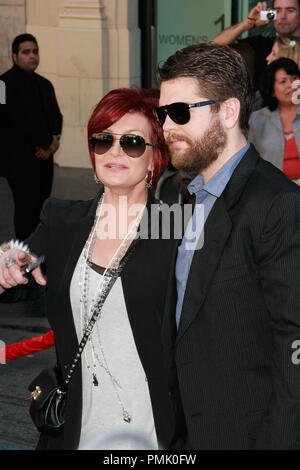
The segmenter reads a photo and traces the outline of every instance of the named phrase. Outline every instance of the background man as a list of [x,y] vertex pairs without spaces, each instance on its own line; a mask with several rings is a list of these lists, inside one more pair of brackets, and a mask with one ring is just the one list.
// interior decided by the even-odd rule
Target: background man
[[[169,57],[160,70],[161,85],[160,106],[157,111],[171,155],[172,163],[179,170],[198,174],[188,187],[190,192],[196,195],[196,203],[204,204],[204,245],[194,252],[184,249],[187,241],[184,237],[179,247],[175,270],[176,277],[170,284],[166,297],[166,317],[164,329],[166,348],[172,351],[172,317],[178,328],[175,346],[175,357],[181,394],[188,432],[188,448],[193,449],[277,449],[300,448],[300,368],[292,358],[300,337],[300,189],[272,165],[260,158],[254,147],[247,143],[248,120],[251,107],[251,93],[248,74],[244,63],[237,52],[228,47],[209,43],[201,43],[186,48]],[[203,227],[197,227],[199,239]]]
[[16,37],[12,44],[12,55],[14,66],[0,77],[6,86],[6,103],[0,107],[1,115],[1,166],[12,191],[15,205],[14,221],[16,237],[23,241],[35,228],[39,221],[39,216],[44,200],[50,195],[53,177],[53,155],[59,147],[59,139],[62,128],[62,116],[59,109],[52,84],[46,79],[34,72],[39,64],[39,51],[36,39],[31,34],[23,34]]
[[[272,8],[277,10],[277,18],[274,24],[275,30],[277,34],[283,37],[295,37],[300,38],[300,0],[274,0]],[[213,41],[218,44],[225,45],[234,43],[239,36],[250,29],[268,24],[268,20],[264,22],[260,21],[260,10],[267,10],[267,2],[258,2],[256,6],[250,11],[248,17],[239,23],[228,28],[215,37]],[[250,45],[254,50],[256,61],[256,74],[255,83],[256,89],[262,71],[266,65],[266,58],[269,54],[272,48],[274,38],[270,38],[259,35],[247,38],[238,42]]]

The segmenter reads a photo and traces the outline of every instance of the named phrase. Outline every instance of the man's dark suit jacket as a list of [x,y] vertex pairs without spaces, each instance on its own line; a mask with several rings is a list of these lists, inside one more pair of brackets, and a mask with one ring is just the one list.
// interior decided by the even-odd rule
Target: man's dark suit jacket
[[[143,239],[133,241],[134,251],[121,274],[126,306],[138,353],[147,378],[158,440],[161,448],[179,447],[179,435],[184,432],[184,426],[180,420],[179,412],[180,406],[176,393],[169,392],[161,335],[162,322],[165,300],[165,291],[170,275],[170,267],[171,253],[174,249],[175,241]],[[78,343],[70,301],[70,284],[75,267],[92,227],[100,194],[91,201],[65,201],[50,199],[46,202],[41,217],[41,224],[26,242],[34,253],[46,255],[47,294],[46,299],[47,316],[54,333],[58,365],[64,377],[77,351]],[[38,448],[44,450],[76,449],[80,439],[82,399],[81,366],[74,373],[69,389],[66,416],[66,422],[63,432],[56,436],[41,436]],[[149,198],[147,207],[150,215],[150,204],[156,201]],[[175,380],[175,373],[173,368],[172,380]],[[8,290],[7,295],[14,296]],[[1,300],[5,300],[5,294]]]
[[[222,195],[215,203],[205,224],[203,249],[195,252],[189,274],[175,348],[169,340],[175,314],[176,283],[174,277],[167,292],[164,340],[168,351],[175,354],[181,395],[188,431],[189,449],[300,449],[300,366],[293,359],[294,347],[300,339],[300,189],[272,165],[260,158],[252,145],[237,167]],[[177,260],[174,251],[173,264]]]

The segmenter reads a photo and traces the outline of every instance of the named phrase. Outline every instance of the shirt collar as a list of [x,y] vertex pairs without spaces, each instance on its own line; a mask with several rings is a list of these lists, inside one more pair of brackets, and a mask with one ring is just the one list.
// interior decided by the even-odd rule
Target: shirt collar
[[188,186],[187,188],[190,193],[196,195],[202,190],[206,191],[216,197],[220,197],[231,177],[236,167],[251,145],[248,143],[240,150],[231,157],[217,172],[205,185],[202,177],[200,174],[195,177]]

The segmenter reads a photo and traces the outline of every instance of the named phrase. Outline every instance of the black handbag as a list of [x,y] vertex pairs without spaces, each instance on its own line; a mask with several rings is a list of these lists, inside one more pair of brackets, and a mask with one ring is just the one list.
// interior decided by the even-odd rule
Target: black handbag
[[[95,323],[100,313],[105,300],[112,287],[122,270],[129,257],[128,252],[117,269],[111,269],[107,270],[108,277],[106,286],[95,305],[93,313],[85,330],[84,335],[79,345],[79,347],[64,381],[60,384],[58,371],[57,367],[43,370],[31,383],[28,388],[31,393],[28,398],[31,402],[29,411],[33,422],[39,431],[44,434],[52,435],[62,430],[65,423],[65,412],[68,392],[67,391],[71,378]],[[131,248],[130,254],[134,251]]]
[[49,434],[57,431],[63,427],[65,421],[66,391],[58,385],[58,374],[56,368],[50,368],[42,371],[31,383],[28,388],[30,392],[31,403],[29,412],[34,423],[38,430],[43,433]]

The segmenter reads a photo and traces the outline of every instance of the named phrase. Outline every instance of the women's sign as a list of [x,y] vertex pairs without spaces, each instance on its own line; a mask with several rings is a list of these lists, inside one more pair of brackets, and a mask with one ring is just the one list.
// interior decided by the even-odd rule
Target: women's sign
[[211,40],[224,29],[231,25],[231,13],[232,1],[230,0],[200,0],[174,0],[170,1],[162,0],[157,0],[157,64],[161,64],[172,54],[177,50],[194,43]]

